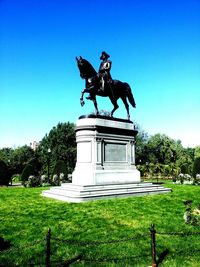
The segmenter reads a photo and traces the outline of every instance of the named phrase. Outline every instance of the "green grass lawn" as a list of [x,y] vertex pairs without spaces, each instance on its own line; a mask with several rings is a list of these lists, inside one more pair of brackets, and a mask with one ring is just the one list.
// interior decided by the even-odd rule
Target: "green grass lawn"
[[[160,266],[182,266],[200,266],[200,235],[183,236],[177,235],[164,235],[158,233],[192,232],[196,232],[200,233],[200,227],[196,226],[186,225],[183,220],[183,216],[185,209],[183,201],[189,199],[194,200],[193,205],[196,206],[200,203],[200,187],[187,185],[175,185],[167,183],[167,186],[173,189],[172,193],[158,195],[101,200],[79,204],[63,202],[42,197],[41,193],[44,188],[0,188],[0,236],[11,241],[12,246],[10,251],[0,253],[0,265],[11,266],[27,266],[32,263],[39,264],[34,266],[44,266],[40,263],[45,262],[45,237],[49,228],[51,228],[52,234],[52,245],[51,243],[52,254],[51,258],[52,262],[51,266],[58,266],[58,262],[63,262],[81,254],[87,261],[80,261],[72,265],[74,266],[151,266],[150,224],[154,223],[158,234],[156,235],[157,245],[157,252],[158,256],[167,248],[169,252]],[[78,243],[82,241],[100,241],[111,242],[110,244],[88,244]],[[77,240],[77,243],[67,242],[63,242],[60,240]],[[127,242],[113,242],[118,239],[120,241],[125,238]]]

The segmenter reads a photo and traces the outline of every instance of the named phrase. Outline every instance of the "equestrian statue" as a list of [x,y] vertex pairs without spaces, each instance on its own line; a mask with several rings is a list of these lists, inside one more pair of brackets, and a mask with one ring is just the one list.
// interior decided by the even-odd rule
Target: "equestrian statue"
[[118,108],[117,99],[121,98],[125,106],[127,113],[127,117],[129,121],[130,119],[129,106],[127,100],[128,98],[129,103],[135,108],[136,106],[134,98],[130,87],[128,83],[122,82],[118,80],[113,80],[110,73],[112,62],[108,58],[110,57],[104,50],[100,58],[101,62],[98,73],[96,71],[90,63],[85,59],[80,56],[78,59],[76,56],[77,63],[80,73],[81,78],[85,80],[85,89],[83,89],[81,93],[80,102],[82,106],[85,104],[83,97],[85,93],[89,93],[89,95],[86,99],[93,101],[96,115],[99,115],[98,107],[97,105],[96,96],[109,97],[114,107],[110,114],[112,118],[114,113]]

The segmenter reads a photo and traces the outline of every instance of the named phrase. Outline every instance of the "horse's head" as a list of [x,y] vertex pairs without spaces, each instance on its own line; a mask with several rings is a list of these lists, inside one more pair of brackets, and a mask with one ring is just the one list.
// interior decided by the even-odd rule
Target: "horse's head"
[[77,56],[76,59],[77,63],[80,73],[81,78],[85,79],[91,77],[95,76],[97,74],[95,70],[91,64],[85,59],[83,59],[80,55],[79,59]]
[[80,75],[82,79],[87,78],[86,74],[84,61],[85,61],[80,55],[79,59],[78,57],[76,57],[77,65],[79,69],[80,73]]
[[80,55],[79,59],[77,56],[76,59],[78,67],[82,66],[84,64],[84,60]]

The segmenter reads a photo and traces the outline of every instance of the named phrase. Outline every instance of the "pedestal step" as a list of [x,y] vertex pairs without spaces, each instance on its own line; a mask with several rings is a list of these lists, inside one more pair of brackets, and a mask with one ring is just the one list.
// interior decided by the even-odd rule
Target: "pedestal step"
[[77,203],[82,202],[100,199],[109,198],[123,197],[138,196],[152,194],[156,194],[167,193],[171,192],[171,189],[163,187],[159,185],[150,183],[146,183],[140,182],[142,183],[122,184],[116,184],[108,185],[110,184],[102,185],[86,185],[88,186],[76,185],[67,183],[62,185],[58,187],[53,187],[48,190],[42,192],[43,196],[52,198],[64,201]]

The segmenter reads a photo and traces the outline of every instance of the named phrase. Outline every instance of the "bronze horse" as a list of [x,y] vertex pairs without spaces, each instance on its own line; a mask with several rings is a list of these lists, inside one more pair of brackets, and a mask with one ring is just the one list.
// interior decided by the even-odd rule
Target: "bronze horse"
[[76,56],[77,63],[80,73],[81,78],[86,80],[85,81],[85,86],[86,88],[82,90],[80,100],[82,107],[85,103],[83,99],[83,97],[85,93],[89,93],[91,95],[90,96],[86,98],[89,99],[93,101],[95,108],[96,115],[100,114],[99,113],[96,98],[96,96],[109,97],[114,107],[110,115],[113,116],[113,114],[118,108],[117,99],[121,98],[125,106],[127,113],[127,117],[130,121],[129,106],[127,101],[127,97],[131,105],[135,108],[136,106],[134,98],[132,94],[131,89],[128,83],[122,82],[118,80],[113,80],[111,84],[106,84],[105,87],[105,91],[100,90],[99,77],[98,79],[97,73],[91,64],[85,59],[84,59],[80,56],[78,59]]

